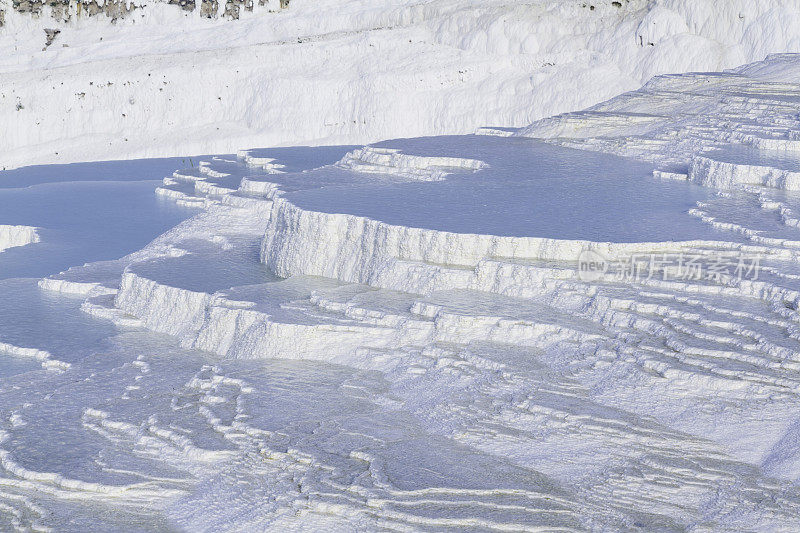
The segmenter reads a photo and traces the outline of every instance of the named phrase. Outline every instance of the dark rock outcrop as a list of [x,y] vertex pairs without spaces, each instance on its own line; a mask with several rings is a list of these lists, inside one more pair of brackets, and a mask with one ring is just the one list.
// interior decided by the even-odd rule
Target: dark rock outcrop
[[[110,0],[100,3],[96,0],[12,0],[11,9],[16,12],[38,17],[49,14],[56,22],[67,22],[74,17],[90,17],[103,15],[114,21],[127,17],[135,10],[145,8],[145,3],[130,3],[124,0]],[[220,10],[220,0],[164,0],[167,4],[174,5],[187,12],[192,12],[199,9],[200,15],[207,18],[215,18],[219,16],[234,20],[239,18],[243,11],[248,12],[253,10],[256,1],[260,7],[266,5],[267,0],[225,0],[224,10]],[[4,10],[0,10],[0,28],[4,25],[6,15]],[[290,0],[278,0],[282,9],[288,7]],[[52,42],[48,34],[48,42]]]

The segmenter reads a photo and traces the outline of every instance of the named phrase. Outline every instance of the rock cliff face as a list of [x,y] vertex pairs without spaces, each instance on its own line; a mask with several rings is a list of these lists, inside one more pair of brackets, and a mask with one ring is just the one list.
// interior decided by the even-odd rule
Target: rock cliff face
[[104,14],[113,20],[126,16],[137,7],[134,3],[112,0],[105,2],[98,3],[97,0],[85,1],[55,0],[13,0],[12,7],[16,12],[27,13],[37,17],[48,11],[54,20],[67,22],[74,17],[89,16],[95,16],[99,14]]

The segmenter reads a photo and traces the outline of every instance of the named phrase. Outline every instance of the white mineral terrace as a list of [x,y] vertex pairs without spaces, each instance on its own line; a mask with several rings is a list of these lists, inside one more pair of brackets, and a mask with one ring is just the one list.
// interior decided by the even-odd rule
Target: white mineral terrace
[[0,252],[9,248],[24,246],[28,244],[39,242],[40,238],[35,228],[27,226],[13,225],[4,225],[0,224]]
[[[124,496],[132,514],[138,504],[155,509],[188,530],[288,528],[298,516],[310,528],[529,530],[685,529],[794,530],[800,515],[800,424],[800,194],[800,58],[781,56],[731,72],[666,76],[586,111],[553,117],[518,131],[488,127],[476,135],[402,139],[365,146],[241,150],[237,156],[209,157],[164,179],[157,193],[198,213],[125,258],[73,268],[40,281],[40,288],[80,296],[82,311],[124,328],[107,357],[61,369],[65,387],[95,399],[47,422],[72,439],[74,422],[91,437],[69,455],[103,451],[74,471],[26,455],[26,426],[15,418],[0,433],[1,486],[20,528],[42,516],[40,495],[112,505]],[[580,270],[587,254],[604,265],[600,270]],[[33,402],[47,413],[55,399]],[[47,352],[23,354],[50,361]]]

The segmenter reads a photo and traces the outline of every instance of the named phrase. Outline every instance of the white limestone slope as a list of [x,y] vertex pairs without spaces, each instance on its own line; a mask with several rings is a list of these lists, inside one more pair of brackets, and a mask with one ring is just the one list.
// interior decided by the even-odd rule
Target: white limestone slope
[[24,246],[28,244],[39,242],[40,238],[35,228],[27,226],[13,225],[0,225],[0,252],[9,248]]
[[[158,193],[201,209],[198,215],[116,264],[77,268],[40,283],[49,288],[91,287],[84,310],[124,325],[169,334],[185,349],[201,350],[222,358],[220,364],[174,369],[156,356],[162,376],[142,375],[118,403],[81,415],[110,448],[135,441],[191,472],[209,471],[176,499],[158,500],[180,526],[252,529],[301,527],[431,529],[627,529],[792,530],[800,512],[800,448],[796,446],[800,395],[800,198],[791,186],[800,103],[799,58],[784,55],[734,72],[660,77],[641,89],[584,111],[538,122],[516,134],[401,139],[363,148],[333,147],[241,151],[238,158],[215,158],[166,178]],[[155,400],[141,392],[150,381],[168,398],[168,416],[138,413]],[[280,360],[315,361],[305,382],[293,373],[263,377],[281,366]],[[577,267],[586,253],[608,260],[607,268],[586,278]],[[680,276],[674,263],[681,256],[704,266],[701,276]],[[625,266],[637,259],[649,262],[639,276]],[[758,272],[736,269],[758,257]]]
[[[103,18],[77,19],[64,23],[51,18],[49,5],[37,19],[8,8],[0,34],[0,169],[29,164],[232,152],[240,147],[300,144],[364,143],[392,137],[468,133],[484,125],[521,126],[550,115],[580,109],[641,85],[653,76],[670,72],[715,71],[764,58],[769,53],[800,51],[800,10],[795,2],[778,0],[623,0],[557,0],[468,2],[461,0],[357,0],[343,4],[332,0],[293,0],[288,8],[273,13],[259,3],[239,21],[210,20],[156,1],[142,0],[144,7],[111,24]],[[54,42],[45,48],[46,30],[61,30]]]
[[680,176],[705,186],[728,189],[751,185],[793,190],[798,189],[798,148],[797,85],[796,54],[774,55],[764,61],[721,73],[659,76],[651,80],[640,90],[624,94],[580,112],[562,114],[538,121],[518,131],[515,135],[545,139],[550,142],[582,149],[612,153],[651,161],[667,174]]

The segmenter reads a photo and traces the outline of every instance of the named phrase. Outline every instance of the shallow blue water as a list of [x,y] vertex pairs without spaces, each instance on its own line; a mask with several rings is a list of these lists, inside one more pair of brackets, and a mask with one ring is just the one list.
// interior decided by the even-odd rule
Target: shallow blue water
[[[286,193],[291,202],[305,209],[364,216],[392,224],[461,233],[621,242],[643,242],[685,240],[718,240],[720,233],[687,213],[699,201],[707,200],[712,190],[688,183],[653,179],[651,165],[607,154],[580,151],[522,138],[512,139],[469,135],[392,140],[375,145],[394,148],[411,155],[461,157],[482,160],[489,166],[479,171],[454,174],[442,181],[415,181],[349,184]],[[333,171],[321,168],[313,174]]]
[[[97,350],[104,340],[118,331],[111,323],[95,319],[79,310],[83,299],[39,290],[37,279],[89,262],[116,259],[141,248],[156,237],[197,212],[156,197],[154,190],[162,178],[183,165],[181,159],[108,162],[32,167],[0,172],[0,224],[36,226],[42,242],[0,251],[0,342],[48,351],[58,360],[74,362]],[[40,363],[0,352],[0,378],[42,368]]]
[[[19,277],[42,277],[88,262],[118,258],[141,248],[154,238],[196,212],[192,209],[181,207],[172,202],[156,197],[154,191],[161,177],[171,174],[180,160],[162,160],[159,164],[135,161],[128,162],[127,174],[113,173],[99,173],[88,164],[80,166],[87,169],[84,179],[61,181],[63,176],[49,167],[29,167],[28,176],[35,185],[23,188],[0,187],[0,224],[36,226],[43,242],[10,249],[0,253],[0,279]],[[13,180],[7,180],[6,172],[0,172],[0,185],[22,178],[20,170],[11,171]],[[142,167],[140,179],[135,181],[130,178],[136,171],[137,165]],[[105,167],[109,163],[97,163]],[[70,178],[81,178],[70,174]]]
[[24,373],[30,371],[41,369],[40,363],[29,358],[15,356],[11,354],[0,352],[0,377],[11,376]]
[[0,171],[0,188],[13,188],[26,187],[46,183],[89,181],[138,181],[152,179],[159,179],[170,174],[176,169],[196,167],[202,158],[197,157],[162,158],[114,161],[105,161],[52,165],[37,165],[19,168],[11,170]]
[[793,171],[800,171],[800,156],[794,152],[786,151],[764,150],[742,145],[735,145],[715,150],[706,154],[716,160],[726,162],[743,165],[752,165],[772,167]]
[[[69,362],[75,362],[97,350],[103,340],[118,332],[111,322],[98,320],[81,311],[80,307],[85,298],[80,296],[74,297],[39,289],[36,279],[17,279],[0,280],[0,341],[17,346],[35,348],[48,351],[58,360]],[[0,353],[0,362],[4,358],[5,354]],[[0,363],[0,377],[4,374]],[[41,368],[39,364],[32,368]]]

